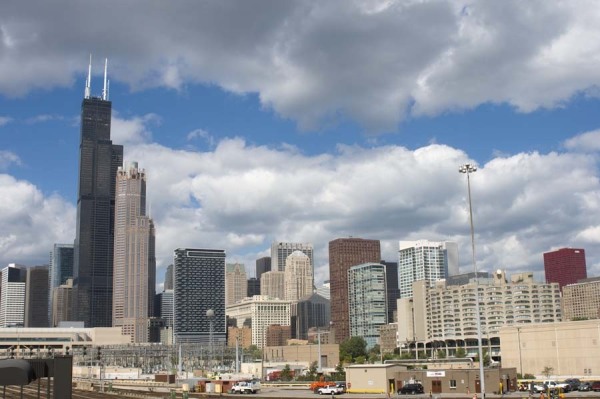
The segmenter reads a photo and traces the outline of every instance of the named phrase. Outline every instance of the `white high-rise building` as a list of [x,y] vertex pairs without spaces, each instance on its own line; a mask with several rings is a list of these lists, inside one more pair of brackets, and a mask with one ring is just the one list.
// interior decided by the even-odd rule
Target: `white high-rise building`
[[0,327],[5,327],[24,326],[25,305],[26,267],[14,264],[10,264],[2,270],[2,277],[0,307]]
[[274,325],[289,326],[291,318],[290,307],[291,302],[260,295],[256,295],[251,298],[246,298],[241,301],[227,307],[226,312],[227,316],[231,319],[235,319],[237,328],[242,328],[246,320],[251,320],[252,324],[252,344],[260,348],[265,347],[267,327]]
[[412,285],[414,281],[425,280],[431,283],[446,278],[449,276],[458,274],[459,270],[458,255],[458,248],[456,243],[447,241],[443,242],[436,242],[425,240],[420,240],[416,241],[399,241],[399,259],[398,266],[400,298],[412,297]]
[[314,269],[313,246],[311,243],[303,243],[281,242],[273,242],[271,248],[271,271],[284,271],[285,269],[287,257],[297,250],[307,255],[310,259],[311,269]]
[[155,233],[153,221],[146,214],[146,177],[144,169],[138,169],[137,162],[132,162],[127,169],[119,167],[116,178],[114,249],[113,292],[113,326],[122,328],[123,334],[131,336],[132,342],[138,343],[148,342],[150,338],[149,325],[149,320],[154,314],[153,308],[155,291],[156,266],[155,251]]
[[297,302],[302,298],[309,296],[313,293],[313,271],[311,266],[310,259],[307,255],[300,251],[294,251],[286,260],[286,265],[284,273],[285,300]]
[[226,264],[225,285],[225,305],[227,306],[235,303],[247,297],[248,285],[247,277],[244,265],[239,263],[233,263],[231,264]]
[[285,273],[282,271],[271,271],[262,274],[260,282],[260,290],[261,296],[268,296],[272,298],[283,299],[285,298]]

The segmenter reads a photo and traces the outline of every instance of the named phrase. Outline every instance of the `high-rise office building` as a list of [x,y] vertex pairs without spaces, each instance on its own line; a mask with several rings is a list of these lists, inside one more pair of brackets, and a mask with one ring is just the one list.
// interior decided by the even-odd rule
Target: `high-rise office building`
[[113,286],[113,327],[121,327],[123,335],[129,335],[134,343],[150,342],[149,324],[149,320],[153,315],[156,272],[155,245],[155,234],[153,221],[146,214],[146,175],[144,170],[138,168],[137,162],[132,162],[128,168],[119,168],[117,172],[115,227]]
[[10,264],[2,270],[2,276],[0,306],[0,327],[24,326],[25,302],[26,270],[25,266]]
[[161,311],[160,309],[161,317],[165,321],[165,326],[172,328],[173,326],[174,298],[174,294],[173,290],[166,290],[161,293]]
[[395,319],[394,315],[397,310],[397,300],[400,296],[400,293],[398,285],[398,262],[387,262],[382,260],[380,263],[386,266],[386,276],[387,298],[387,306],[388,312],[387,317],[388,323],[392,323]]
[[400,298],[412,297],[412,285],[414,281],[423,280],[433,282],[458,274],[459,267],[458,260],[458,248],[456,243],[452,242],[434,242],[426,240],[421,240],[417,241],[399,241],[399,261],[398,265]]
[[268,326],[275,325],[290,326],[290,303],[291,302],[260,295],[250,298],[246,298],[239,302],[227,307],[227,314],[230,319],[235,319],[236,327],[242,328],[247,320],[251,320],[252,326],[252,344],[260,348],[264,347],[266,343],[266,333]]
[[54,289],[66,283],[67,279],[73,279],[74,249],[73,244],[54,244],[52,252],[50,254],[50,263],[48,285],[49,298],[48,301],[49,305],[50,323],[52,320],[52,309],[53,293]]
[[244,265],[239,263],[234,263],[230,264],[226,264],[225,287],[225,294],[226,292],[225,301],[226,306],[237,302],[247,297],[248,286],[248,282]]
[[260,279],[256,278],[257,277],[252,277],[248,279],[247,284],[247,297],[251,297],[255,295],[260,295],[261,289],[260,283]]
[[296,306],[296,321],[295,326],[296,330],[294,335],[298,339],[305,340],[309,340],[309,330],[315,327],[320,330],[329,330],[330,327],[331,313],[330,301],[318,294],[315,293],[307,297],[301,299]]
[[587,272],[585,256],[585,250],[578,248],[563,248],[558,250],[549,252],[543,254],[545,275],[547,283],[555,282],[559,284],[561,291],[564,285],[577,283],[579,280],[587,278]]
[[314,268],[313,245],[309,243],[276,242],[273,242],[271,248],[271,271],[279,271],[283,272],[285,269],[285,264],[287,257],[295,251],[300,251],[307,255],[310,259],[311,268]]
[[310,259],[307,255],[299,251],[295,251],[286,258],[286,264],[284,274],[284,299],[293,302],[297,302],[301,299],[312,294],[313,290],[313,271],[311,266]]
[[48,299],[49,297],[48,292],[49,270],[49,265],[41,266],[30,267],[26,269],[25,309],[24,327],[49,327]]
[[340,343],[350,337],[349,324],[348,281],[348,270],[353,266],[365,263],[375,263],[379,262],[381,258],[380,241],[360,238],[341,238],[329,242],[329,260],[331,307],[331,318],[335,332],[336,343]]
[[191,342],[206,345],[218,345],[226,343],[225,286],[225,261],[226,255],[224,250],[179,248],[175,250],[174,269],[174,338],[177,343]]
[[283,299],[285,298],[285,275],[283,271],[271,271],[263,274],[260,281],[260,294],[263,296],[267,296],[272,298]]
[[348,286],[349,308],[350,332],[350,337],[363,337],[367,344],[367,349],[371,349],[376,344],[379,337],[379,328],[383,325],[387,324],[387,304],[386,271],[384,265],[376,263],[367,263],[359,265],[353,266],[348,270]]
[[79,175],[74,263],[74,307],[75,319],[84,322],[86,327],[110,327],[112,323],[113,274],[115,195],[117,169],[123,164],[123,146],[113,144],[110,137],[111,125],[111,111],[112,105],[108,98],[105,73],[105,87],[101,97],[91,96],[91,64],[81,109],[81,138],[79,150]]
[[53,289],[52,298],[51,327],[57,327],[61,322],[72,321],[72,295],[73,281],[70,277],[65,283]]
[[169,290],[173,290],[173,264],[169,264],[166,269],[164,281],[164,285],[163,289],[164,291]]
[[591,319],[600,319],[600,277],[581,280],[577,283],[564,286],[562,291],[563,293],[562,301],[563,307],[563,320],[567,321]]
[[271,257],[263,257],[256,260],[256,277],[259,281],[262,275],[262,274],[266,272],[271,271]]

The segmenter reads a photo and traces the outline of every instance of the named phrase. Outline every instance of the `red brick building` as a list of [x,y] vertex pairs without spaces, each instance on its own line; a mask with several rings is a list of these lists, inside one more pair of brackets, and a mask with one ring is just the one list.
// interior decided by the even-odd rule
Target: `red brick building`
[[543,254],[545,275],[547,283],[558,282],[561,290],[563,286],[570,284],[577,283],[579,280],[587,278],[587,273],[584,249],[567,248],[563,248],[555,251],[549,252]]
[[348,276],[348,270],[353,266],[369,262],[379,263],[381,258],[380,241],[360,238],[341,238],[329,242],[329,257],[331,316],[332,326],[335,331],[335,335],[336,343],[340,343],[350,337],[349,328]]

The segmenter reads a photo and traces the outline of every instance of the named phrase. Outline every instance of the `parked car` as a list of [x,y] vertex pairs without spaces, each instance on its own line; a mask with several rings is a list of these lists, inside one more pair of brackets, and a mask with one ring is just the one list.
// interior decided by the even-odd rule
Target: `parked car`
[[261,387],[259,380],[253,380],[251,381],[242,381],[238,382],[231,387],[231,393],[234,394],[255,394],[260,391]]
[[424,389],[422,384],[418,383],[410,383],[403,386],[403,387],[398,390],[398,394],[422,394],[424,393]]
[[591,391],[592,383],[590,382],[581,382],[578,388],[578,391]]
[[579,386],[580,386],[581,382],[578,378],[570,378],[565,380],[565,381],[569,386],[569,391],[574,391],[578,390]]
[[553,391],[560,388],[563,392],[568,390],[569,384],[565,383],[561,383],[551,380],[547,380],[540,383],[538,383],[533,386],[534,392],[539,393],[544,392],[548,390]]
[[323,395],[339,394],[343,393],[343,389],[337,385],[330,385],[332,386],[323,387],[318,389],[318,394]]
[[342,391],[339,393],[346,393],[347,388],[346,383],[347,382],[336,382],[336,386]]
[[593,381],[591,385],[591,390],[595,392],[596,392],[600,391],[600,381]]

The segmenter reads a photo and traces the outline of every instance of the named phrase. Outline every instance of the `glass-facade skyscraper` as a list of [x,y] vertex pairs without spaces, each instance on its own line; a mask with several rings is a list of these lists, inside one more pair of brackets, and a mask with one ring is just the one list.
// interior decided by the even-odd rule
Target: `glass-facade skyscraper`
[[78,321],[83,321],[86,327],[108,327],[112,325],[113,266],[114,226],[116,173],[123,162],[123,147],[112,143],[110,136],[111,130],[111,113],[112,105],[105,90],[101,98],[90,95],[89,75],[86,86],[86,94],[81,107],[81,121],[79,155],[79,172],[74,265],[73,275],[74,279],[74,318]]

